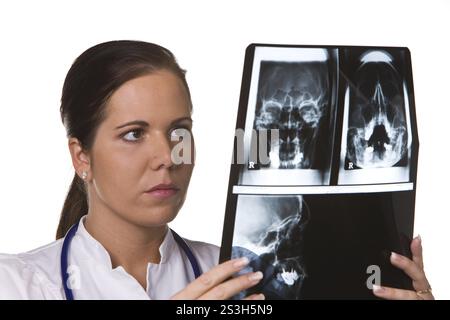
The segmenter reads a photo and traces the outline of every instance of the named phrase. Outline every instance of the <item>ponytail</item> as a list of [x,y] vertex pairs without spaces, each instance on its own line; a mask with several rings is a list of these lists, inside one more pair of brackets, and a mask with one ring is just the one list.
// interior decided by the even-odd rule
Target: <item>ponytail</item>
[[72,225],[80,221],[81,217],[86,214],[87,214],[88,208],[87,198],[83,180],[76,174],[75,174],[68,193],[64,203],[60,218],[59,224],[57,229],[56,238],[57,239],[63,238],[66,234]]

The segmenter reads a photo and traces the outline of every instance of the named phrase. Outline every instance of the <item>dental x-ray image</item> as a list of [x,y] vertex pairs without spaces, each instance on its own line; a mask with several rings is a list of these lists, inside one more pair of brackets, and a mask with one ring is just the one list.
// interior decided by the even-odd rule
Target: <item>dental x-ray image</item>
[[232,258],[246,256],[251,262],[241,273],[260,270],[264,273],[264,278],[257,286],[240,293],[236,298],[241,298],[257,292],[263,292],[268,299],[300,299],[303,280],[306,274],[302,250],[303,244],[303,234],[308,222],[309,213],[306,205],[302,200],[302,196],[239,196],[238,201],[232,252]]
[[409,89],[404,75],[405,65],[405,50],[400,48],[395,50],[379,49],[354,50],[346,49],[342,51],[343,58],[341,71],[345,74],[346,88],[344,103],[344,123],[342,141],[341,157],[342,161],[339,179],[339,184],[402,182],[409,181],[409,169],[411,154],[410,150],[412,139],[409,118]]
[[243,173],[242,184],[251,185],[283,184],[288,185],[317,185],[328,184],[331,156],[331,147],[330,135],[334,118],[336,96],[336,50],[329,50],[321,48],[257,48],[255,54],[247,115],[245,135],[245,148],[249,163]]

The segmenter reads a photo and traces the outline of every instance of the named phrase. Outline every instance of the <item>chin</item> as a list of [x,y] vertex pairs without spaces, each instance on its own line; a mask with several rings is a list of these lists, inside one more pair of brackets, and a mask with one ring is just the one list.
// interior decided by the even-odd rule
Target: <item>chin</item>
[[139,212],[143,212],[139,216],[135,218],[136,223],[142,226],[149,227],[163,226],[174,220],[178,213],[179,208],[167,207],[157,208],[147,209]]

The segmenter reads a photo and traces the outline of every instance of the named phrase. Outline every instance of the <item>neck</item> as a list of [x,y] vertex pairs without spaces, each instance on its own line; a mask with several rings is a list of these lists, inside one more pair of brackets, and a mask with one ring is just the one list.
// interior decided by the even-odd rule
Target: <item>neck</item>
[[159,263],[161,259],[159,248],[168,230],[167,225],[152,227],[140,226],[126,220],[114,213],[99,212],[98,210],[89,210],[84,226],[91,236],[101,243],[108,252],[110,256],[113,268],[121,266],[130,274],[135,277],[140,284],[145,288],[147,280],[146,277],[148,263]]

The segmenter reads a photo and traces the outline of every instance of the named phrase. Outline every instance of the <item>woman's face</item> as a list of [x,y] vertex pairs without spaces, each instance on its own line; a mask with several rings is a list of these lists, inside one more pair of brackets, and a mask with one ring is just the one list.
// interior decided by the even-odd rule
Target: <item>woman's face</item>
[[[89,189],[89,207],[106,209],[137,225],[146,226],[161,226],[173,220],[184,202],[193,168],[194,144],[191,134],[191,158],[189,162],[175,165],[170,154],[175,145],[180,144],[179,130],[173,131],[182,128],[191,132],[192,127],[190,99],[182,81],[170,71],[161,70],[151,74],[139,77],[126,82],[114,92],[107,103],[105,120],[100,124],[92,147],[89,153],[91,165]],[[173,184],[176,190],[147,192],[159,184]]]

